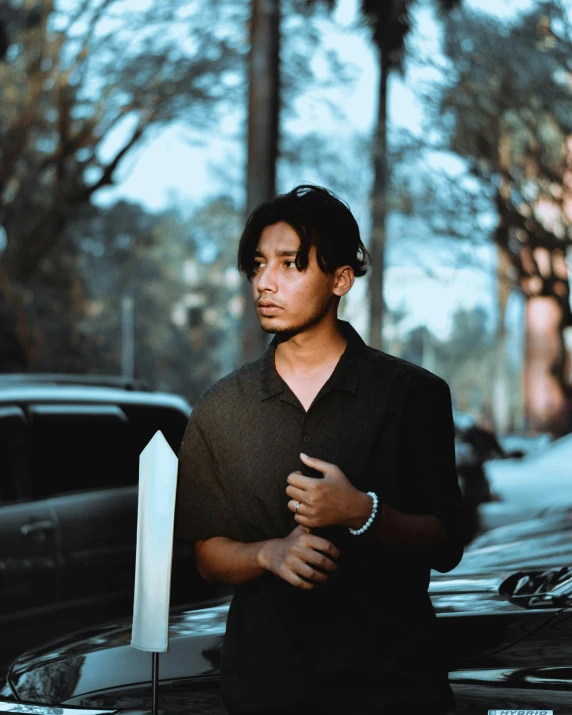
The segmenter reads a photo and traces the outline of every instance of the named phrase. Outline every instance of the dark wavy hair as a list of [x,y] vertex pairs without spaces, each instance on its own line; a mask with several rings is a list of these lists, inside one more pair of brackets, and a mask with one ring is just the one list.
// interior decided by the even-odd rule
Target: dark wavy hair
[[300,247],[296,257],[296,265],[300,271],[308,266],[310,246],[315,245],[318,265],[324,273],[331,273],[340,266],[351,265],[357,278],[366,274],[371,258],[360,238],[359,227],[347,204],[325,188],[311,184],[300,184],[291,191],[259,205],[249,216],[240,240],[238,251],[238,268],[251,282],[254,270],[254,254],[263,229],[282,220],[294,228],[300,239]]

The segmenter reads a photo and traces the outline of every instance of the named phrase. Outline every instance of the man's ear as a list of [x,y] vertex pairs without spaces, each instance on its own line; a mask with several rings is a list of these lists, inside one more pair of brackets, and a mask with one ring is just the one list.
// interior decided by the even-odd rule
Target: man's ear
[[348,265],[342,266],[335,269],[334,274],[335,279],[333,293],[339,297],[341,297],[347,293],[352,287],[355,277],[354,271],[352,267]]

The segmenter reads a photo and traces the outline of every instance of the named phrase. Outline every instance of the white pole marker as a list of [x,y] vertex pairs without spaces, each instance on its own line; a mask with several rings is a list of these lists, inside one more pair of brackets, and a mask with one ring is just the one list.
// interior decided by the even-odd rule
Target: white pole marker
[[169,652],[168,628],[169,624],[170,582],[171,576],[178,459],[161,432],[157,431],[140,455],[135,581],[133,621],[131,646],[140,650],[155,652]]

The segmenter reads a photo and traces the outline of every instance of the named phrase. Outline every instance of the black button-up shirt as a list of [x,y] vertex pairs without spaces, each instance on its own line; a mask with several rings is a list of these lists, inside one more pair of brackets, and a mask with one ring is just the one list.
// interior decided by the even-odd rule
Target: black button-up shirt
[[387,548],[373,538],[374,528],[353,536],[345,525],[312,530],[335,543],[340,551],[339,570],[312,591],[301,590],[270,573],[235,588],[228,619],[221,666],[221,688],[225,704],[233,711],[258,712],[291,705],[292,711],[315,702],[316,711],[357,715],[392,712],[402,704],[436,705],[444,710],[453,701],[437,631],[437,620],[427,592],[431,567],[445,573],[461,560],[463,504],[455,467],[454,434],[450,391],[444,380],[420,367],[367,346],[348,322],[338,321],[348,344],[332,374],[307,411],[275,369],[275,337],[261,358],[228,375],[206,391],[195,405],[180,449],[175,528],[176,539],[202,540],[221,535],[246,543],[287,536],[297,525],[287,505],[286,478],[293,471],[320,477],[300,461],[299,452],[336,464],[359,490],[376,492],[381,502],[408,514],[435,514],[447,525],[447,538],[437,546],[418,548]]

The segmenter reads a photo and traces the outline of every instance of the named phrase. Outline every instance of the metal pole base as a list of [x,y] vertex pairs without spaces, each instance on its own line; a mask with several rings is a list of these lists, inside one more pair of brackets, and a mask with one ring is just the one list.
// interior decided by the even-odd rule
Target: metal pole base
[[152,656],[152,715],[158,715],[158,687],[159,665],[159,653],[153,651]]

